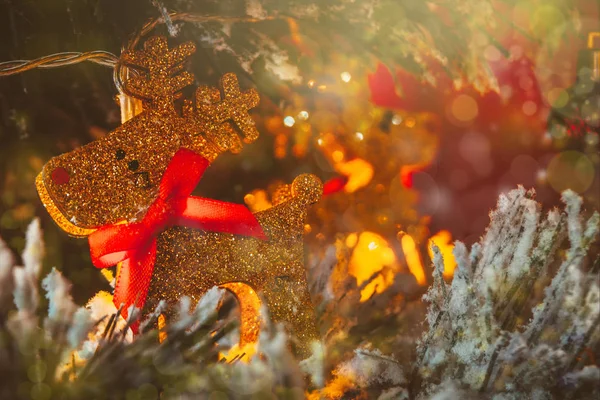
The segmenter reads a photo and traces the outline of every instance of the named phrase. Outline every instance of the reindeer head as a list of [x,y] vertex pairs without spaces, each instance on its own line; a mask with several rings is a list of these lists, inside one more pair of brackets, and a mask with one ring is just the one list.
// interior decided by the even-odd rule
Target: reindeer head
[[183,70],[183,63],[195,50],[193,43],[185,43],[169,51],[165,37],[155,37],[148,40],[141,51],[125,51],[120,61],[138,73],[127,80],[125,88],[129,94],[143,101],[144,111],[111,132],[101,139],[50,160],[36,179],[36,185],[42,201],[55,221],[68,233],[78,236],[88,235],[100,226],[126,221],[131,222],[143,217],[148,207],[156,198],[161,178],[172,157],[179,148],[186,147],[212,161],[222,152],[229,150],[237,153],[241,148],[240,132],[247,143],[255,140],[258,134],[248,110],[258,104],[258,94],[253,90],[241,93],[235,75],[227,73],[221,80],[221,90],[202,86],[197,89],[194,101],[185,101],[181,113],[177,111],[174,102],[182,89],[193,82],[193,76]]

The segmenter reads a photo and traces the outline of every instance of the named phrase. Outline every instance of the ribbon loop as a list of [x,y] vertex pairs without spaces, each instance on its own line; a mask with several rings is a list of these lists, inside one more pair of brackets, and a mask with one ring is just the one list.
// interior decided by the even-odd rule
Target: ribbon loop
[[[127,310],[132,304],[141,309],[145,303],[152,276],[156,255],[156,237],[169,226],[180,225],[206,230],[254,237],[263,240],[268,239],[262,228],[252,213],[242,205],[224,202],[211,199],[190,196],[209,164],[208,160],[190,150],[181,148],[172,158],[161,180],[158,198],[152,203],[142,221],[136,223],[107,225],[97,230],[88,237],[92,262],[98,268],[107,268],[122,262],[119,275],[116,283],[113,301],[118,308],[122,303],[126,306],[122,309],[123,318],[127,318]],[[132,327],[136,330],[137,324]]]

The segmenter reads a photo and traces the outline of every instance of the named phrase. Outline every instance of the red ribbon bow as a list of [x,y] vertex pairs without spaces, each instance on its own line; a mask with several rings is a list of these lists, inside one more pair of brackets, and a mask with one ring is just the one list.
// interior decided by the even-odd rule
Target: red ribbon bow
[[100,228],[88,237],[92,262],[98,268],[107,268],[122,262],[114,291],[113,302],[118,309],[123,303],[122,316],[127,319],[127,309],[132,305],[143,308],[151,280],[156,256],[156,236],[169,226],[180,225],[210,231],[214,231],[255,237],[264,240],[268,239],[255,217],[245,206],[205,198],[190,196],[209,164],[208,160],[188,149],[180,149],[171,160],[161,180],[158,197],[150,206],[144,218],[138,223],[108,225]]

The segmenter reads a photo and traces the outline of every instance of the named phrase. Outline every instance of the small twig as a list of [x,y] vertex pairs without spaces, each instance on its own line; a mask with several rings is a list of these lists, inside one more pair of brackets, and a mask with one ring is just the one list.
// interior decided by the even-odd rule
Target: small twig
[[398,361],[392,358],[377,354],[366,352],[362,350],[357,350],[356,353],[362,355],[374,358],[393,363],[400,365],[402,365]]
[[420,354],[418,354],[417,359],[412,370],[410,379],[409,384],[409,399],[414,400],[415,396],[414,389],[415,391],[414,383],[418,374],[418,372],[429,346],[432,339],[433,334],[432,333],[437,327],[447,312],[443,310],[440,310],[433,325],[429,327],[428,335],[424,343]]
[[565,372],[572,370],[576,366],[577,362],[577,356],[582,353],[583,349],[586,347],[594,332],[600,325],[600,314],[599,314],[584,336],[579,345],[576,349],[572,354],[571,359],[566,368]]
[[490,361],[487,367],[485,377],[483,382],[479,390],[480,393],[483,393],[487,388],[489,382],[496,362],[500,351],[510,342],[504,337],[502,337],[497,343],[490,359]]

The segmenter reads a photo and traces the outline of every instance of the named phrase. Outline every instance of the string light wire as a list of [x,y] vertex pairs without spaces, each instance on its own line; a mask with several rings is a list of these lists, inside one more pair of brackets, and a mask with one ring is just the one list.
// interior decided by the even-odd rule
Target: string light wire
[[118,62],[119,58],[112,53],[104,51],[92,51],[88,52],[63,52],[45,56],[32,60],[15,60],[0,63],[0,76],[8,76],[17,74],[37,68],[46,69],[59,67],[76,64],[84,61],[88,61],[114,68]]
[[[119,92],[127,94],[125,82],[131,71],[121,62],[119,57],[110,52],[97,50],[88,52],[62,52],[45,56],[32,60],[14,60],[0,63],[0,77],[13,75],[28,71],[36,68],[45,69],[67,66],[87,61],[113,68],[113,79]],[[134,49],[142,38],[151,32],[160,24],[168,24],[171,28],[173,21],[179,21],[196,23],[211,22],[234,23],[255,23],[273,20],[288,20],[292,18],[274,16],[262,18],[246,17],[228,17],[200,15],[191,13],[171,13],[151,20],[140,28],[123,49],[123,51]],[[169,29],[170,33],[177,30]]]

